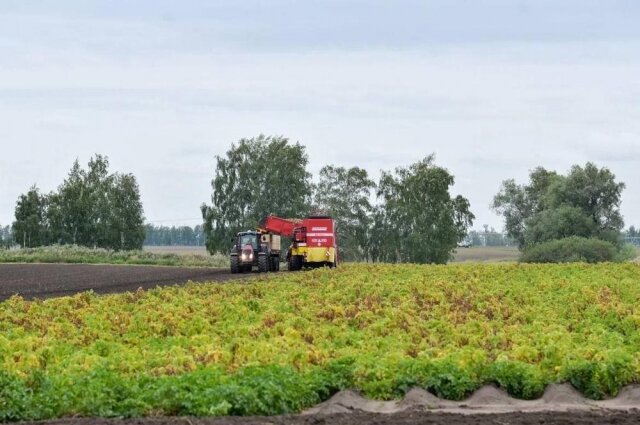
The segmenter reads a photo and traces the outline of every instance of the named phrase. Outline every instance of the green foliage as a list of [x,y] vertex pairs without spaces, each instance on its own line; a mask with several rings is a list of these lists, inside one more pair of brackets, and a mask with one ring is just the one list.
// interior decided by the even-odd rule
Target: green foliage
[[40,246],[48,243],[50,239],[50,232],[47,223],[46,213],[49,200],[47,196],[40,194],[38,187],[32,186],[28,192],[20,196],[16,204],[15,213],[16,220],[13,224],[12,228],[12,232],[19,239],[18,242],[24,247]]
[[527,220],[527,227],[525,233],[526,247],[542,243],[574,236],[588,238],[594,234],[595,224],[593,220],[582,212],[579,208],[567,205],[562,205],[557,208],[544,210]]
[[0,250],[0,263],[78,263],[101,264],[123,264],[156,265],[192,267],[228,267],[228,257],[221,255],[210,256],[204,255],[165,253],[154,253],[140,250],[122,251],[116,251],[98,248],[94,249],[71,245],[64,245],[14,250]]
[[[597,245],[593,242],[577,242],[573,239],[557,244],[552,244],[536,250],[536,245],[572,237],[603,240],[611,243],[618,249],[622,248],[620,233],[623,227],[623,221],[620,211],[621,193],[626,185],[615,181],[615,176],[606,168],[599,168],[592,163],[588,163],[583,167],[575,165],[567,175],[563,176],[540,167],[530,173],[530,182],[526,185],[517,185],[513,179],[503,182],[500,192],[494,197],[493,208],[505,218],[505,227],[509,235],[519,241],[520,248],[526,252],[533,252],[533,259],[544,256],[543,251],[568,249],[573,245],[581,251],[573,253],[563,252],[558,262],[568,261],[572,258],[587,261],[598,261],[598,257],[610,262],[616,255],[605,252],[605,245]],[[584,250],[596,250],[592,255]],[[529,258],[531,254],[524,254],[523,259]]]
[[27,412],[29,405],[31,393],[24,382],[15,376],[4,371],[0,370],[0,422],[6,422],[30,419]]
[[10,247],[13,243],[13,236],[12,231],[10,226],[4,226],[4,227],[0,225],[0,249]]
[[23,248],[54,244],[70,244],[121,250],[141,249],[144,238],[143,212],[138,185],[134,176],[130,174],[108,174],[109,161],[107,157],[97,155],[90,160],[87,170],[82,169],[76,159],[68,176],[56,192],[41,196],[35,186],[25,195],[21,195],[17,202],[15,214],[16,220],[13,226],[13,232],[16,240]]
[[207,239],[207,248],[210,253],[227,252],[232,237],[240,230],[254,229],[263,217],[272,214],[287,217],[303,217],[308,214],[312,187],[310,181],[311,176],[306,170],[308,159],[304,147],[298,143],[290,144],[288,138],[260,136],[250,139],[241,139],[237,144],[233,144],[225,157],[218,156],[215,173],[212,183],[213,192],[211,206],[203,204],[201,208],[204,221],[204,229]]
[[33,389],[29,389],[25,380],[0,372],[0,419],[7,422],[12,421],[46,419],[64,416],[111,417],[127,418],[152,414],[171,415],[213,416],[232,415],[270,415],[295,413],[324,400],[343,387],[335,385],[344,382],[345,377],[330,366],[326,369],[316,368],[312,371],[301,373],[288,366],[267,365],[267,366],[241,368],[236,373],[227,373],[218,368],[201,369],[179,375],[155,377],[148,376],[128,377],[107,370],[101,367],[63,379],[46,377]]
[[370,202],[371,190],[375,188],[375,183],[369,178],[366,170],[356,167],[348,169],[331,165],[323,167],[320,171],[320,180],[315,190],[315,206],[321,213],[331,215],[336,221],[336,226],[339,237],[340,258],[346,261],[367,261],[369,257],[369,246],[372,206]]
[[614,396],[622,386],[640,380],[639,296],[640,264],[587,264],[554,265],[511,264],[442,266],[349,264],[337,269],[285,274],[255,283],[237,282],[223,285],[197,284],[104,296],[88,293],[46,300],[26,301],[16,296],[0,304],[0,403],[5,420],[27,420],[78,415],[95,416],[269,414],[297,412],[327,398],[339,389],[354,388],[375,399],[397,398],[416,385],[445,398],[460,400],[486,383],[494,383],[518,398],[536,398],[550,382],[570,382],[592,399]]
[[604,353],[598,358],[589,360],[585,359],[577,360],[568,364],[565,369],[564,376],[570,383],[587,397],[594,399],[600,399],[610,396],[614,396],[618,394],[620,388],[637,380],[637,371],[638,361],[633,355],[621,350],[613,350]]
[[472,349],[463,349],[459,351],[438,359],[421,358],[406,360],[400,365],[400,370],[392,381],[393,388],[389,388],[391,395],[401,396],[412,388],[418,386],[426,389],[439,397],[450,400],[462,400],[479,387],[485,380],[485,376],[488,363],[484,354],[480,351]]
[[628,244],[624,244],[618,252],[614,261],[618,262],[622,262],[636,259],[639,255],[638,249],[634,245]]
[[553,185],[548,192],[550,206],[555,207],[562,205],[571,205],[581,209],[585,214],[591,218],[596,225],[596,232],[605,232],[609,230],[614,230],[617,238],[624,224],[619,208],[621,200],[621,194],[626,184],[616,182],[614,174],[606,168],[598,168],[594,163],[588,163],[583,167],[574,165],[562,184]]
[[205,238],[202,225],[197,225],[193,227],[187,226],[158,226],[150,224],[145,224],[145,237],[144,246],[203,246],[205,242]]
[[544,391],[547,380],[545,378],[539,368],[534,365],[520,361],[498,360],[491,365],[488,372],[489,380],[494,382],[514,397],[529,400],[539,398]]
[[582,237],[573,236],[567,238],[555,240],[531,246],[524,250],[520,258],[520,262],[537,263],[555,263],[578,262],[594,263],[601,262],[608,262],[629,259],[621,256],[617,248],[612,243],[597,239],[589,239]]
[[505,220],[505,228],[509,236],[517,240],[521,248],[526,244],[525,234],[526,226],[526,220],[548,208],[547,201],[547,192],[563,178],[555,172],[548,171],[541,167],[539,167],[530,172],[530,181],[528,185],[518,185],[512,178],[503,182],[500,192],[495,196],[492,206],[498,213],[504,216]]
[[474,215],[469,211],[469,201],[461,196],[451,198],[449,191],[454,182],[454,177],[445,169],[434,165],[434,156],[430,156],[406,168],[396,168],[395,173],[383,172],[378,187],[378,196],[382,201],[382,205],[377,208],[374,215],[374,225],[372,231],[372,255],[374,260],[390,262],[433,263],[447,263],[451,258],[451,254],[458,242],[466,236],[468,227],[473,223]]

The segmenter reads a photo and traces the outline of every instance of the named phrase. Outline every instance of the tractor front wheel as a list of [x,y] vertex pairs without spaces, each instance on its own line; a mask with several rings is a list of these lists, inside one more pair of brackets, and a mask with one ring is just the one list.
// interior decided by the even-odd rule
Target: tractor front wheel
[[240,272],[240,268],[239,261],[238,257],[234,255],[230,257],[230,270],[232,274],[235,274]]

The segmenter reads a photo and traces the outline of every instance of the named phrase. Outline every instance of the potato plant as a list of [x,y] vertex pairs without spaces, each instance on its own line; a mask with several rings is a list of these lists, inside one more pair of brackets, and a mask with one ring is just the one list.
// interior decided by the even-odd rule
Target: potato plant
[[413,386],[420,386],[444,398],[459,400],[486,383],[495,383],[516,397],[529,399],[539,397],[548,383],[570,382],[591,399],[614,396],[622,386],[640,380],[640,264],[585,265],[468,264],[441,266],[347,264],[335,270],[317,270],[225,284],[195,284],[106,296],[84,293],[66,297],[28,302],[16,296],[0,304],[0,420],[38,419],[73,415],[96,416],[267,414],[296,412],[324,400],[341,388],[356,388],[369,397],[383,399],[399,398]]

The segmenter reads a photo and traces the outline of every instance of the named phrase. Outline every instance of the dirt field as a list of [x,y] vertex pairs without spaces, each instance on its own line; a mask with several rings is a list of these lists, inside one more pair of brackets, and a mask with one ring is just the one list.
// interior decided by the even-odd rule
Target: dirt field
[[454,262],[495,262],[516,261],[520,253],[516,247],[472,247],[468,248],[458,248],[454,256]]
[[640,411],[630,413],[608,412],[519,413],[497,414],[479,414],[475,415],[428,412],[406,412],[393,414],[350,413],[327,415],[308,415],[265,417],[241,417],[199,418],[185,417],[169,418],[165,417],[128,419],[124,420],[114,419],[66,419],[36,423],[38,424],[61,425],[229,425],[362,425],[368,424],[375,425],[512,425],[536,425],[547,424],[570,425],[603,425],[610,424],[625,425],[638,424],[640,420]]
[[240,277],[247,277],[247,274],[232,275],[226,269],[189,268],[146,266],[100,265],[72,264],[0,264],[0,300],[4,300],[15,294],[19,294],[27,299],[40,298],[68,295],[83,291],[92,290],[97,293],[112,293],[137,290],[139,288],[148,289],[159,286],[182,284],[188,281],[223,281]]

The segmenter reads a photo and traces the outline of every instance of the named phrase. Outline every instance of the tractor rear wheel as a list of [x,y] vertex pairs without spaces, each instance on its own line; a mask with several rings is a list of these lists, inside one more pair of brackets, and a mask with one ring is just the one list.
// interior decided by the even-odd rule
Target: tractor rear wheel
[[277,272],[279,269],[279,257],[275,256],[271,256],[273,257],[270,257],[270,270],[274,272]]
[[265,254],[260,254],[258,258],[258,271],[261,273],[265,273],[269,271],[269,267],[268,258]]
[[230,270],[232,274],[235,274],[240,272],[240,268],[239,261],[238,257],[234,255],[230,257]]

